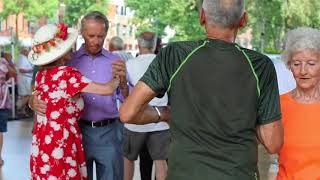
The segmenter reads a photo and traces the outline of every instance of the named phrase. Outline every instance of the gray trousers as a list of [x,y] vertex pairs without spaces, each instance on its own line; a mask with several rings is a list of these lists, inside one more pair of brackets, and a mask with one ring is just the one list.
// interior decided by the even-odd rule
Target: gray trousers
[[121,146],[122,142],[122,138],[123,124],[119,121],[117,121],[107,126],[93,128],[89,126],[79,123],[82,132],[83,140],[83,144],[86,157],[87,168],[88,174],[88,179],[93,180],[93,161],[96,165],[96,170],[97,180],[123,180],[123,159]]

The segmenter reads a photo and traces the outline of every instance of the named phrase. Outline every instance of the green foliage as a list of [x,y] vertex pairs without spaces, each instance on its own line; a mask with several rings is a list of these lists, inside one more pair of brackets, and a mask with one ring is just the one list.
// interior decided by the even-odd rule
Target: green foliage
[[64,2],[66,6],[66,10],[64,19],[65,23],[71,26],[77,25],[79,18],[87,13],[91,11],[99,11],[105,14],[107,10],[107,4],[108,0],[64,0]]
[[198,22],[198,11],[200,3],[200,0],[141,0],[126,0],[126,5],[135,11],[135,17],[133,22],[138,25],[138,33],[142,32],[147,30],[155,32],[160,36],[166,35],[164,33],[165,26],[168,26],[175,30],[176,34],[173,40],[186,40],[204,38],[204,31]]
[[17,15],[21,13],[24,13],[28,19],[37,18],[38,18],[45,15],[49,17],[50,18],[54,18],[55,15],[57,11],[58,4],[58,0],[53,0],[47,1],[49,0],[3,0],[3,6],[4,4],[3,10],[1,13],[2,17],[6,18],[10,15]]
[[320,24],[320,15],[319,11],[320,7],[320,1],[318,0],[287,0],[286,7],[283,9],[285,13],[285,21],[286,29],[292,29],[296,27],[303,26],[308,26],[310,27],[319,28]]
[[[319,11],[320,7],[320,0],[246,0],[246,8],[249,13],[249,23],[247,28],[253,28],[253,38],[252,43],[254,48],[263,51],[273,51],[277,52],[281,50],[283,38],[286,32],[291,29],[301,26],[320,27],[320,15]],[[156,32],[160,35],[164,35],[164,29],[167,25],[176,31],[175,37],[171,40],[179,40],[196,39],[204,37],[204,30],[200,26],[198,22],[198,12],[201,6],[201,0],[126,0],[127,6],[134,10],[135,10],[135,18],[132,22],[138,25],[138,32],[148,30]]]
[[283,7],[283,0],[252,0],[247,2],[247,8],[249,15],[250,20],[248,26],[253,29],[253,39],[252,43],[255,48],[259,50],[272,49],[279,49],[281,45],[280,44],[283,34],[282,32],[284,27],[283,18],[282,5]]
[[59,4],[58,0],[30,0],[29,6],[28,7],[25,12],[27,15],[29,19],[37,19],[43,16],[47,16],[49,19],[53,19],[57,18],[57,14],[58,4]]
[[281,50],[282,44],[283,39],[285,34],[288,30],[303,26],[319,28],[320,24],[320,15],[319,11],[320,7],[320,0],[247,0],[247,8],[249,12],[250,18],[250,22],[249,27],[253,28],[253,39],[252,43],[255,48],[259,50],[265,51],[269,51],[270,49]]
[[5,18],[6,18],[10,15],[16,15],[26,10],[29,4],[30,4],[30,0],[3,0],[3,11],[1,12],[1,16]]
[[[4,18],[5,20],[8,16],[12,15],[16,15],[14,16],[19,17],[17,16],[24,12],[25,17],[30,20],[33,19],[38,18],[44,15],[48,16],[49,18],[53,18],[57,8],[58,1],[56,0],[44,1],[46,0],[3,0],[3,10],[0,14],[0,16]],[[16,24],[15,35],[17,39],[19,39],[18,24],[18,19],[16,18]]]

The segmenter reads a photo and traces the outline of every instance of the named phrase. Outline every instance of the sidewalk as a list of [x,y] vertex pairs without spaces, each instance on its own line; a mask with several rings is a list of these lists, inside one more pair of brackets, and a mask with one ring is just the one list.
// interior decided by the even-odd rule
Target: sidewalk
[[[0,180],[26,180],[30,178],[29,169],[29,159],[31,143],[31,129],[34,122],[30,119],[27,120],[11,121],[8,122],[8,132],[4,136],[3,156],[4,162],[4,166],[0,170]],[[265,151],[262,147],[259,147],[259,162],[260,160],[259,166],[260,170],[261,180],[267,180],[267,172],[269,164],[269,159]],[[138,161],[136,161],[135,172],[134,180],[140,180],[140,177]]]

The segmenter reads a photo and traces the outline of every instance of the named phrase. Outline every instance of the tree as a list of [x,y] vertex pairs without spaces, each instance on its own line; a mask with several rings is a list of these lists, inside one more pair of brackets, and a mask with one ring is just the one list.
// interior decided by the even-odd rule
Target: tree
[[[252,43],[254,48],[262,51],[271,52],[277,52],[281,51],[282,43],[285,33],[289,30],[301,26],[320,27],[320,15],[319,11],[320,7],[320,0],[246,0],[246,8],[249,13],[249,23],[247,28],[251,28],[253,33],[253,38]],[[202,0],[132,0],[126,0],[127,6],[135,11],[135,17],[133,21],[138,27],[138,32],[149,30],[157,32],[160,36],[164,34],[164,28],[168,26],[175,30],[176,34],[172,40],[177,40],[196,39],[204,37],[204,30],[200,26],[198,22],[198,16],[201,6]]]
[[11,15],[12,15],[16,16],[16,20],[15,24],[16,24],[15,34],[17,39],[19,39],[19,35],[18,26],[19,22],[18,16],[22,13],[24,13],[27,18],[27,19],[38,18],[44,14],[46,14],[52,17],[54,16],[54,12],[56,12],[57,6],[57,0],[52,0],[48,1],[42,0],[3,0],[3,10],[0,15],[6,19]]
[[294,28],[301,26],[307,26],[316,28],[320,26],[320,15],[319,11],[320,5],[320,1],[318,0],[287,0],[283,9],[283,10],[285,14],[285,22],[286,30]]
[[284,27],[282,7],[283,5],[283,0],[252,0],[247,2],[247,7],[249,15],[249,22],[248,27],[253,29],[253,39],[252,43],[255,48],[263,52],[265,49],[274,49],[272,50],[280,49],[281,45],[281,40],[283,36]]
[[64,0],[64,2],[66,6],[66,11],[64,19],[65,23],[71,26],[76,26],[80,17],[88,12],[93,11],[93,10],[103,12],[101,13],[105,14],[107,10],[107,4],[108,0]]
[[282,48],[282,43],[285,34],[288,30],[296,28],[301,26],[316,27],[320,27],[320,14],[318,11],[320,8],[320,1],[318,0],[253,0],[247,1],[247,5],[249,12],[250,17],[251,17],[249,26],[253,29],[253,37],[254,35],[253,43],[254,47],[262,51],[266,50],[268,52],[280,52]]
[[138,33],[147,30],[156,32],[160,36],[164,35],[164,29],[168,26],[175,30],[176,34],[173,40],[198,39],[204,37],[204,32],[203,28],[199,25],[198,21],[199,7],[201,7],[201,0],[151,0],[153,1],[145,0],[126,0],[126,5],[135,11],[135,17],[133,22],[138,25]]
[[19,37],[18,26],[18,18],[19,14],[23,12],[27,9],[30,2],[28,1],[30,0],[3,0],[3,10],[0,15],[6,19],[11,15],[12,15],[16,16],[15,20],[17,21],[15,23],[16,25],[15,33],[17,38]]

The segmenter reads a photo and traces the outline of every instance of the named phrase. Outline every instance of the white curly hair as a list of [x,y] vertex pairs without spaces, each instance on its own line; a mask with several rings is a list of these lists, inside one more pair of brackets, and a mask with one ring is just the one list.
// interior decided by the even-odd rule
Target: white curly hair
[[290,69],[289,65],[292,58],[293,53],[294,53],[306,50],[314,50],[318,52],[320,52],[320,31],[317,29],[306,27],[300,27],[289,31],[286,35],[285,48],[282,54],[282,59],[288,68]]

